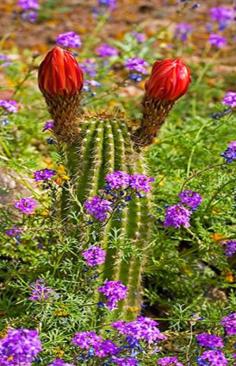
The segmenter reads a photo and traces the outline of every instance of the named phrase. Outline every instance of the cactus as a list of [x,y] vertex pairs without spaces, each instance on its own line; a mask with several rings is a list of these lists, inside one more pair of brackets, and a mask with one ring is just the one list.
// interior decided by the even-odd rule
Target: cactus
[[[115,212],[108,221],[106,225],[97,225],[96,236],[91,226],[85,224],[82,220],[83,215],[81,208],[86,200],[96,195],[104,187],[106,174],[116,171],[121,171],[131,174],[137,173],[145,174],[144,161],[141,150],[136,148],[140,141],[142,146],[151,143],[157,131],[155,131],[149,136],[152,120],[156,118],[154,107],[148,114],[147,110],[150,103],[145,103],[146,110],[141,126],[133,136],[129,131],[124,115],[119,112],[94,114],[79,113],[79,102],[82,83],[81,72],[72,55],[56,46],[46,57],[40,66],[39,79],[39,86],[45,97],[49,110],[55,122],[54,133],[65,158],[65,162],[71,178],[70,184],[65,186],[62,196],[62,220],[67,220],[71,209],[76,210],[76,214],[83,222],[76,229],[81,248],[87,241],[91,244],[98,243],[107,251],[105,263],[101,269],[102,279],[119,280],[128,288],[126,299],[120,303],[116,316],[120,316],[124,319],[133,319],[140,311],[142,292],[141,277],[147,254],[147,247],[150,243],[151,227],[149,216],[151,202],[149,193],[143,198],[133,197],[121,213]],[[122,245],[112,246],[112,238],[114,234]],[[125,242],[131,246],[131,252],[128,257],[125,253]],[[145,100],[151,97],[155,99],[150,105],[160,105],[153,95],[147,95]],[[55,80],[48,83],[48,68]],[[173,106],[174,98],[164,103]],[[183,88],[176,94],[184,93]],[[161,124],[165,116],[161,115]],[[57,69],[53,75],[53,68]],[[155,121],[154,126],[159,125]]]

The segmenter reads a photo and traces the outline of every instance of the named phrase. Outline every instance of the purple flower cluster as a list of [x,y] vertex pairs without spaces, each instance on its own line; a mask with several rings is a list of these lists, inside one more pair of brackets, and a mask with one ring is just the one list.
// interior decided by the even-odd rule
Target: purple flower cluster
[[142,43],[146,41],[147,38],[145,33],[135,32],[135,31],[130,34],[135,38],[138,43]]
[[234,18],[234,10],[235,9],[222,6],[218,7],[214,7],[210,9],[210,13],[211,19],[219,23],[219,30],[224,30],[231,22]]
[[86,250],[82,253],[83,258],[85,259],[88,266],[93,267],[104,263],[105,261],[106,255],[106,251],[97,246],[92,246]]
[[1,366],[30,366],[39,352],[41,352],[42,348],[38,333],[36,330],[20,329],[10,329],[6,337],[0,340],[0,354]]
[[107,304],[108,309],[113,310],[117,308],[117,303],[120,301],[125,299],[127,294],[127,287],[120,281],[112,281],[106,280],[102,286],[98,288],[98,291],[104,295],[107,299]]
[[98,196],[94,196],[94,197],[86,201],[85,201],[84,205],[86,212],[92,216],[96,219],[101,222],[105,221],[107,219],[108,213],[112,211],[112,202],[109,201]]
[[171,227],[178,228],[183,227],[188,228],[190,225],[190,220],[192,212],[181,204],[177,204],[172,206],[167,207],[165,214],[164,226],[167,227]]
[[219,336],[214,335],[214,334],[203,333],[196,335],[196,338],[200,346],[213,349],[218,348],[223,348],[224,346],[223,339]]
[[184,365],[180,362],[179,362],[177,357],[176,356],[173,356],[169,357],[165,357],[158,359],[157,364],[157,365],[162,366],[182,366]]
[[120,171],[115,171],[115,172],[108,174],[105,178],[107,184],[110,189],[125,189],[130,188],[138,192],[148,192],[152,189],[150,184],[154,181],[154,178],[146,176],[147,175],[137,174],[130,174]]
[[227,241],[223,243],[225,247],[224,246],[225,255],[229,257],[234,256],[232,255],[236,254],[236,241],[234,240],[231,240]]
[[54,126],[54,122],[53,120],[49,120],[47,121],[46,121],[43,127],[43,130],[42,131],[44,132],[48,130],[53,130]]
[[147,317],[140,316],[135,320],[130,322],[126,322],[121,320],[113,323],[112,326],[121,334],[131,338],[138,341],[144,341],[150,344],[161,341],[166,340],[167,337],[163,334],[160,331],[157,327],[158,323],[152,319],[151,319]]
[[185,205],[194,210],[201,204],[202,200],[202,198],[200,194],[196,192],[190,190],[187,190],[183,191],[179,194],[180,202]]
[[218,350],[210,350],[203,352],[203,354],[198,358],[197,362],[199,366],[227,366],[228,364],[228,362],[223,352]]
[[6,111],[9,113],[17,113],[18,109],[18,106],[16,101],[12,100],[4,100],[0,99],[0,107],[1,107]]
[[28,197],[24,198],[19,199],[21,200],[16,201],[14,207],[23,213],[27,215],[29,215],[33,214],[37,206],[37,202],[35,199]]
[[224,328],[228,336],[229,335],[236,335],[236,313],[232,313],[226,316],[221,320],[221,324]]
[[218,34],[212,33],[211,35],[210,33],[209,39],[209,43],[213,46],[217,48],[222,48],[226,46],[227,42],[226,38]]
[[46,286],[45,285],[44,280],[40,279],[39,278],[36,282],[31,285],[31,290],[32,290],[29,300],[37,302],[42,302],[46,300],[51,296],[54,294],[54,290]]
[[79,35],[74,32],[67,32],[65,33],[59,34],[56,39],[56,44],[63,47],[70,48],[80,48],[81,46],[81,40]]
[[82,332],[77,332],[72,340],[72,343],[82,349],[87,350],[93,349],[94,353],[97,357],[102,358],[115,355],[119,352],[119,349],[112,341],[108,340],[103,340],[101,336],[98,336],[95,332],[91,331],[86,331]]
[[1,67],[5,67],[9,66],[12,62],[9,56],[4,54],[0,54],[0,65]]
[[221,155],[225,159],[227,163],[232,163],[235,159],[236,161],[236,141],[231,141],[233,142],[230,142],[227,148]]
[[22,19],[33,23],[34,22],[37,20],[38,15],[38,11],[40,7],[39,5],[39,1],[37,0],[18,0],[18,5],[23,11],[22,15]]
[[192,32],[192,26],[190,24],[186,23],[180,23],[176,25],[175,32],[175,37],[180,40],[184,42],[188,39],[188,35]]
[[114,47],[113,47],[108,44],[101,44],[100,46],[96,48],[96,52],[99,57],[114,57],[118,56],[118,50]]
[[113,364],[120,366],[137,366],[138,364],[138,363],[137,359],[131,357],[125,358],[113,356],[111,360]]
[[40,170],[34,172],[34,180],[37,181],[45,181],[50,179],[56,174],[55,170],[47,169],[48,168]]
[[94,78],[96,76],[97,72],[97,64],[95,59],[89,58],[85,60],[84,59],[84,63],[81,63],[80,66],[84,73],[85,73],[90,77]]
[[232,107],[230,108],[235,108],[236,106],[236,92],[235,92],[230,91],[226,93],[223,99],[223,104]]
[[8,235],[10,237],[20,237],[18,236],[22,233],[22,229],[14,226],[14,227],[11,228],[6,230],[5,232],[7,236]]
[[63,359],[55,359],[53,362],[48,365],[49,366],[74,366],[73,364],[65,362]]
[[116,0],[98,0],[98,5],[104,7],[108,8],[109,10],[113,10],[115,8],[116,4]]
[[124,64],[125,68],[129,70],[130,71],[134,71],[144,75],[147,74],[147,70],[148,64],[145,60],[137,57],[133,57],[126,60]]

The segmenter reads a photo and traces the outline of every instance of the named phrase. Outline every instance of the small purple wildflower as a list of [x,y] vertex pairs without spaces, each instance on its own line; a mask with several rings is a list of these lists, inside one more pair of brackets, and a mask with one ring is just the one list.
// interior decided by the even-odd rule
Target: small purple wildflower
[[130,337],[135,340],[140,341],[145,341],[149,343],[150,344],[164,340],[168,339],[167,338],[164,334],[162,334],[158,328],[157,329],[158,323],[155,321],[147,317],[140,316],[135,320],[130,322],[126,322],[121,320],[113,323],[112,326],[114,328],[120,333],[123,335]]
[[114,357],[116,356],[112,357],[111,361],[116,365],[121,366],[137,366],[138,364],[138,360],[134,358],[128,357],[129,358]]
[[63,47],[72,48],[80,48],[81,46],[81,40],[79,35],[74,32],[67,32],[65,33],[59,34],[56,39],[56,44]]
[[176,356],[173,356],[169,357],[165,357],[158,359],[157,364],[157,365],[162,366],[182,366],[184,365],[180,362],[179,362],[177,357]]
[[202,200],[202,198],[200,194],[196,192],[189,190],[184,190],[186,191],[182,191],[179,195],[180,200],[182,204],[184,204],[190,208],[194,210],[201,204]]
[[233,8],[223,7],[225,6],[222,6],[218,7],[214,7],[210,9],[210,11],[211,19],[218,22],[220,31],[221,30],[224,30],[231,22],[234,18],[234,12]]
[[106,175],[105,180],[109,187],[109,189],[124,189],[128,188],[130,181],[130,176],[128,173],[121,171],[115,171],[112,173],[108,173],[110,174]]
[[131,35],[135,38],[138,43],[142,43],[146,41],[147,37],[146,37],[145,33],[136,32],[132,32]]
[[82,253],[83,258],[85,259],[88,266],[93,267],[104,263],[105,261],[106,255],[106,251],[97,246],[92,246]]
[[186,23],[180,23],[176,25],[175,32],[175,37],[180,40],[184,42],[188,39],[188,35],[192,32],[192,26],[190,24]]
[[42,348],[40,340],[38,334],[37,330],[21,329],[10,329],[6,337],[0,340],[0,357],[2,366],[30,366],[39,352],[41,352]]
[[127,294],[127,287],[120,281],[110,281],[106,280],[102,286],[98,288],[98,291],[104,295],[107,299],[107,304],[108,309],[112,310],[117,308],[117,303],[120,301],[125,299]]
[[226,161],[226,163],[232,163],[235,159],[236,161],[236,141],[233,141],[229,143],[227,148],[221,155]]
[[96,76],[97,72],[97,64],[95,59],[89,58],[85,60],[84,61],[84,62],[80,64],[80,66],[84,73],[85,73],[90,77],[94,78]]
[[12,62],[10,58],[9,57],[9,56],[2,54],[0,54],[0,65],[1,67],[5,67],[9,66]]
[[1,100],[0,98],[0,107],[2,107],[6,111],[10,113],[17,113],[18,109],[18,106],[16,101],[12,100]]
[[92,347],[93,347],[98,343],[102,342],[102,338],[99,336],[93,331],[84,331],[80,332],[77,332],[74,336],[72,340],[72,343],[76,346],[80,347],[82,349],[88,350]]
[[7,235],[11,237],[15,237],[19,236],[22,232],[23,230],[20,228],[14,226],[14,227],[11,228],[6,230],[5,232],[6,234]]
[[101,6],[108,8],[109,10],[113,10],[115,8],[116,4],[116,0],[98,0],[98,5]]
[[53,130],[54,126],[54,122],[53,120],[50,120],[46,121],[43,127],[42,131],[44,132],[48,130]]
[[84,203],[85,211],[99,221],[103,222],[104,221],[107,219],[107,214],[112,211],[112,206],[111,208],[112,203],[110,201],[103,199],[98,196],[94,196],[94,197],[88,200]]
[[223,352],[219,350],[210,350],[203,352],[203,354],[197,360],[199,366],[227,366],[228,364],[228,362]]
[[150,184],[150,183],[154,182],[154,178],[153,177],[149,177],[145,175],[139,174],[132,174],[134,175],[130,175],[130,182],[129,184],[131,188],[138,192],[149,192],[152,188]]
[[38,12],[33,10],[29,11],[26,11],[21,14],[22,19],[25,21],[27,21],[31,23],[35,23],[38,17]]
[[99,57],[114,57],[118,56],[118,50],[116,48],[104,43],[105,44],[102,44],[98,47],[96,48],[96,52]]
[[203,333],[196,335],[196,338],[200,346],[213,349],[218,348],[223,348],[224,346],[223,339],[220,337],[213,334]]
[[55,359],[53,362],[48,365],[49,366],[73,366],[75,365],[66,362],[62,359]]
[[37,0],[18,0],[18,6],[22,8],[24,10],[26,10],[24,11],[35,9],[33,10],[38,10],[40,6],[39,5],[39,1]]
[[103,340],[101,341],[96,343],[94,346],[95,355],[100,358],[109,357],[107,356],[112,356],[118,353],[121,350],[110,340]]
[[148,64],[145,60],[137,57],[132,57],[134,58],[130,58],[125,61],[124,66],[130,71],[135,71],[142,74],[147,74],[147,70]]
[[45,285],[44,281],[41,279],[37,279],[36,282],[31,285],[31,290],[32,290],[29,300],[37,302],[42,302],[46,300],[54,294],[54,290],[46,286]]
[[186,228],[190,227],[190,219],[192,212],[180,204],[170,206],[166,209],[164,225],[166,227],[170,227],[179,228],[182,226]]
[[56,174],[55,170],[48,169],[46,168],[47,169],[38,170],[34,172],[34,180],[37,181],[45,181],[50,179]]
[[27,215],[29,215],[33,214],[37,206],[37,201],[32,198],[28,197],[24,198],[22,198],[18,201],[16,201],[14,207],[23,213]]
[[224,317],[221,321],[221,325],[224,327],[227,334],[228,335],[236,335],[236,313],[232,313]]
[[213,46],[217,48],[224,48],[222,47],[226,46],[227,42],[226,38],[220,35],[213,33],[211,33],[209,39],[209,43]]
[[229,257],[234,256],[232,255],[236,254],[236,240],[230,240],[228,241],[223,243],[225,247],[224,249],[225,253],[226,256]]
[[225,105],[232,107],[230,108],[235,108],[236,106],[236,92],[228,91],[230,92],[226,92],[225,97],[224,95],[223,102],[221,102]]

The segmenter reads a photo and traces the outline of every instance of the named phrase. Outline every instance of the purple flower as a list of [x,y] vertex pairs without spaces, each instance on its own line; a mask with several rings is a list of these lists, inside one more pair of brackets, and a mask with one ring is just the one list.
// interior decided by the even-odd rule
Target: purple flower
[[35,359],[37,355],[42,349],[41,343],[38,334],[37,330],[19,329],[10,329],[6,337],[0,340],[0,352],[1,366],[30,366]]
[[72,48],[80,48],[81,46],[81,40],[79,35],[74,32],[67,32],[65,33],[59,34],[56,39],[56,44],[63,47]]
[[158,359],[157,364],[157,365],[162,366],[183,366],[183,364],[177,360],[179,359],[175,356],[171,356],[173,357],[165,357]]
[[102,338],[99,336],[93,331],[84,331],[80,332],[77,332],[74,337],[73,336],[72,342],[74,345],[79,347],[82,349],[88,350],[92,347],[93,347],[98,343],[102,342]]
[[15,237],[19,236],[22,232],[22,229],[14,226],[14,227],[11,228],[5,231],[6,235],[7,235],[11,237]]
[[194,210],[201,204],[202,200],[202,198],[200,194],[196,192],[189,190],[184,190],[186,191],[182,191],[179,195],[180,200],[182,204],[184,204],[190,208],[191,208]]
[[25,214],[28,215],[29,215],[33,214],[37,206],[37,201],[32,198],[28,197],[26,198],[22,198],[18,201],[16,201],[14,206],[20,211]]
[[97,72],[97,64],[95,59],[90,58],[85,60],[84,61],[84,62],[80,64],[81,69],[89,76],[93,78],[96,76]]
[[192,212],[180,204],[170,206],[166,209],[164,225],[166,227],[170,227],[179,228],[182,226],[186,228],[190,227],[190,219]]
[[138,43],[142,43],[146,41],[147,38],[145,34],[143,33],[135,32],[133,32],[131,33],[133,37],[137,40]]
[[222,30],[224,30],[230,23],[234,18],[234,10],[231,8],[229,8],[222,6],[218,7],[214,7],[210,9],[210,13],[212,20],[217,21],[219,25],[219,29]]
[[196,338],[200,346],[214,349],[217,348],[223,348],[224,346],[223,339],[220,337],[213,334],[203,333],[196,335]]
[[176,25],[175,32],[175,37],[180,40],[184,42],[187,40],[188,36],[192,31],[192,26],[190,24],[186,23],[180,23]]
[[106,251],[97,246],[92,246],[82,253],[83,258],[86,260],[88,266],[93,267],[104,263],[105,261],[106,255]]
[[110,174],[106,175],[105,180],[109,187],[109,189],[124,189],[128,188],[130,181],[130,176],[128,173],[121,171],[116,171],[112,173],[108,173]]
[[96,52],[99,57],[114,57],[118,56],[118,50],[116,48],[104,43],[105,44],[102,44],[98,47],[96,48]]
[[115,8],[116,4],[116,0],[98,0],[98,4],[99,6],[103,6],[107,8],[109,8],[109,10],[113,10]]
[[203,352],[203,354],[197,360],[199,366],[227,366],[228,364],[228,362],[223,352],[218,350],[210,350]]
[[44,132],[48,130],[53,130],[54,126],[54,122],[53,120],[49,120],[45,122],[44,126],[42,131]]
[[12,62],[10,58],[9,57],[9,56],[2,54],[0,54],[0,65],[1,67],[5,67],[9,66]]
[[134,358],[129,357],[127,358],[123,358],[114,356],[114,358],[113,356],[111,360],[115,365],[122,366],[137,366],[138,364],[138,360]]
[[12,113],[17,113],[18,109],[18,106],[16,101],[12,100],[1,100],[0,98],[0,107],[1,107],[7,111],[7,112]]
[[209,38],[209,43],[213,46],[217,47],[218,48],[223,48],[227,43],[227,42],[226,38],[220,35],[212,33]]
[[144,60],[140,58],[136,57],[132,57],[134,58],[130,58],[125,61],[124,66],[130,71],[134,71],[138,72],[142,74],[147,74],[147,72],[146,68],[148,67],[148,63]]
[[35,9],[33,10],[38,10],[40,6],[39,5],[39,1],[37,0],[18,0],[18,6],[22,8],[22,9],[28,11],[26,10],[30,10]]
[[236,252],[236,241],[234,240],[230,240],[228,241],[223,243],[225,246],[225,250],[224,248],[225,254],[225,255],[229,257],[233,256]]
[[158,324],[157,322],[147,317],[140,316],[135,320],[130,322],[126,322],[121,320],[113,323],[112,326],[114,328],[120,333],[123,335],[130,337],[135,340],[140,341],[145,341],[149,343],[149,344],[168,339],[165,335],[161,333],[159,329],[157,328]]
[[236,161],[236,141],[231,141],[233,142],[230,142],[227,148],[221,155],[225,159],[227,163],[232,163],[235,159]]
[[112,211],[112,206],[111,208],[112,203],[110,201],[103,199],[98,196],[94,196],[94,197],[88,200],[84,203],[85,211],[99,221],[103,222],[104,221],[107,219],[107,214]]
[[236,92],[234,92],[228,91],[230,92],[226,92],[225,97],[224,95],[223,102],[221,102],[225,105],[232,107],[230,108],[235,108],[236,106]]
[[55,359],[53,362],[48,365],[49,366],[73,366],[75,365],[66,362],[62,359]]
[[228,335],[236,335],[236,313],[232,313],[227,316],[224,317],[221,321],[221,325],[224,327],[227,334]]
[[40,279],[39,278],[36,282],[31,285],[31,290],[32,290],[29,300],[37,302],[42,302],[46,300],[54,294],[54,290],[50,288],[45,286],[44,280]]
[[102,358],[110,356],[117,354],[120,350],[111,340],[102,340],[104,341],[97,342],[94,346],[95,355],[100,358]]
[[55,170],[47,169],[48,168],[40,170],[34,172],[34,180],[37,181],[45,181],[50,179],[56,174]]
[[29,11],[23,12],[21,16],[24,21],[27,21],[31,23],[37,22],[36,21],[38,17],[38,12],[36,11],[33,10]]
[[98,291],[104,295],[107,299],[107,307],[111,310],[116,309],[117,307],[117,303],[120,301],[125,299],[127,294],[127,286],[123,285],[121,281],[110,281],[106,280],[102,286],[98,288]]
[[139,174],[134,174],[130,176],[130,182],[129,184],[131,188],[139,192],[149,192],[152,188],[150,184],[151,183],[155,180],[154,179],[153,177],[149,177],[145,175]]

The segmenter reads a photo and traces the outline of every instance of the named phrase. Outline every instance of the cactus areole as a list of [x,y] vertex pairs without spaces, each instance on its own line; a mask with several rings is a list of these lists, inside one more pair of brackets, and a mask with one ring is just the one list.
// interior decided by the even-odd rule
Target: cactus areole
[[[97,223],[95,237],[90,225],[80,226],[79,222],[83,220],[83,213],[81,209],[86,201],[99,194],[104,186],[107,174],[117,171],[124,172],[130,175],[137,174],[145,174],[143,156],[137,147],[151,143],[157,131],[175,100],[186,92],[190,79],[189,71],[180,60],[168,60],[155,63],[151,76],[146,85],[146,93],[143,104],[144,108],[144,114],[141,126],[133,136],[129,131],[127,120],[123,114],[102,112],[97,114],[85,113],[79,114],[80,91],[82,87],[83,77],[76,60],[68,51],[55,47],[46,57],[39,69],[39,86],[45,98],[50,112],[55,122],[53,133],[60,143],[64,150],[62,157],[70,176],[70,182],[65,184],[61,199],[61,212],[63,224],[72,218],[77,209],[76,233],[78,240],[78,249],[80,253],[85,249],[84,243],[91,245],[98,245],[106,251],[106,259],[101,269],[101,280],[120,281],[127,287],[127,295],[115,312],[115,317],[119,316],[125,319],[134,319],[140,311],[142,298],[142,273],[146,262],[147,250],[151,240],[150,199],[149,192],[142,198],[137,194],[127,203],[121,213],[115,213],[105,225]],[[131,248],[131,252],[127,255],[126,244]],[[98,292],[95,291],[96,300],[100,301]],[[112,241],[115,234],[116,244]]]

